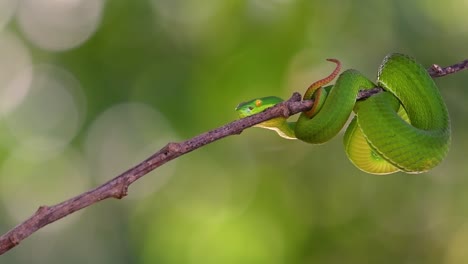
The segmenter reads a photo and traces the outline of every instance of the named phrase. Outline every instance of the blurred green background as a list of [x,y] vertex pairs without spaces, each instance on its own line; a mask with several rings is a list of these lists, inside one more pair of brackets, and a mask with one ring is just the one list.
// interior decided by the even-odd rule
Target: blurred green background
[[[294,91],[303,92],[310,83],[328,74],[334,66],[324,60],[330,57],[341,59],[345,68],[356,68],[373,79],[383,57],[390,52],[408,53],[429,67],[434,62],[445,66],[468,58],[468,1],[404,0],[388,1],[228,0],[150,0],[146,1],[100,0],[53,1],[49,0],[0,0],[0,233],[5,232],[28,217],[41,205],[51,205],[103,183],[151,154],[170,141],[183,140],[236,119],[235,107],[239,102],[260,96],[275,95],[287,98]],[[432,171],[419,175],[394,174],[385,177],[363,174],[349,162],[343,150],[341,135],[325,145],[315,146],[279,138],[275,133],[254,128],[207,146],[169,163],[132,185],[125,199],[104,201],[44,228],[1,257],[1,263],[294,263],[468,263],[468,166],[466,157],[468,142],[467,71],[436,80],[450,111],[453,131],[453,145],[446,160]]]

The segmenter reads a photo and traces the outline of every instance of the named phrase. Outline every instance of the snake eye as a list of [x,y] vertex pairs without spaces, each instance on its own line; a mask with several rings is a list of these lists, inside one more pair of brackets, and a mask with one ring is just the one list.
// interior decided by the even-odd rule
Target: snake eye
[[258,99],[255,101],[255,105],[258,107],[260,107],[262,104],[262,100]]

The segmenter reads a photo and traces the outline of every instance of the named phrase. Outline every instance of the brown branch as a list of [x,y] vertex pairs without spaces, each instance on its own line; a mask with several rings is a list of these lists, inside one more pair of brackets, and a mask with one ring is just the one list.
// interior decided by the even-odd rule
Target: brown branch
[[442,77],[446,75],[458,72],[465,69],[468,69],[468,59],[459,63],[443,68],[437,64],[433,64],[428,70],[428,72],[433,78]]
[[100,201],[109,198],[116,198],[120,199],[127,195],[127,189],[134,182],[146,174],[169,161],[210,143],[230,135],[240,134],[245,129],[267,120],[281,116],[287,117],[311,108],[312,101],[301,101],[301,95],[295,92],[292,97],[288,100],[271,108],[267,111],[245,118],[237,120],[225,125],[197,136],[191,139],[178,143],[170,143],[154,154],[134,167],[111,180],[93,189],[58,204],[51,206],[42,206],[28,219],[0,237],[0,253],[1,255],[17,245],[23,240],[39,229],[66,216]]
[[[38,210],[29,218],[6,233],[0,236],[0,253],[1,255],[17,245],[23,240],[41,228],[86,207],[105,199],[112,198],[120,199],[126,196],[128,188],[131,184],[146,174],[169,161],[206,145],[222,138],[232,135],[240,134],[243,130],[262,122],[277,117],[287,117],[310,109],[313,102],[310,100],[301,101],[301,95],[295,92],[290,99],[260,113],[252,116],[237,120],[225,125],[197,136],[191,139],[178,143],[170,143],[154,154],[134,167],[121,174],[107,182],[93,189],[55,205],[51,206],[40,206]],[[438,77],[457,72],[467,68],[468,60],[445,68],[434,65],[427,71],[434,77]],[[377,87],[373,89],[362,91],[357,95],[357,100],[364,99],[382,91],[382,89]]]

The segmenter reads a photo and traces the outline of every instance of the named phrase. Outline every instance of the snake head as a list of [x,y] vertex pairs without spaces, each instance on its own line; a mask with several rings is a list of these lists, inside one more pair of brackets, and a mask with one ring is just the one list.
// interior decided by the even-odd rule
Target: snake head
[[261,112],[268,108],[272,107],[277,104],[283,102],[283,99],[280,98],[275,96],[267,96],[269,97],[264,97],[250,100],[250,101],[240,103],[236,108],[235,110],[236,110],[240,118],[241,118],[253,115]]

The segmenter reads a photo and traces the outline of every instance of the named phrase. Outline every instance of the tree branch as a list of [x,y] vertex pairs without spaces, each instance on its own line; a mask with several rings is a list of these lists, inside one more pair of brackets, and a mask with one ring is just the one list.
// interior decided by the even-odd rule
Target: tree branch
[[428,70],[428,72],[433,78],[442,77],[449,74],[455,73],[457,72],[468,68],[468,59],[459,63],[443,68],[437,64],[433,64]]
[[[312,105],[313,101],[309,100],[301,101],[301,95],[295,92],[290,99],[281,103],[258,114],[234,121],[225,125],[199,135],[191,139],[178,143],[169,143],[159,151],[137,165],[107,182],[93,189],[52,206],[40,206],[36,212],[28,219],[18,225],[0,237],[0,255],[8,251],[17,245],[23,240],[41,228],[86,207],[108,198],[115,198],[120,199],[126,196],[128,188],[131,184],[148,173],[169,161],[206,145],[215,141],[231,135],[241,134],[243,130],[270,119],[278,117],[283,117],[287,118],[293,115],[310,109]],[[443,68],[435,64],[428,70],[432,77],[439,77],[454,73],[468,68],[468,59],[462,62]],[[362,91],[357,95],[357,100],[365,99],[383,90],[377,87],[373,89]]]

